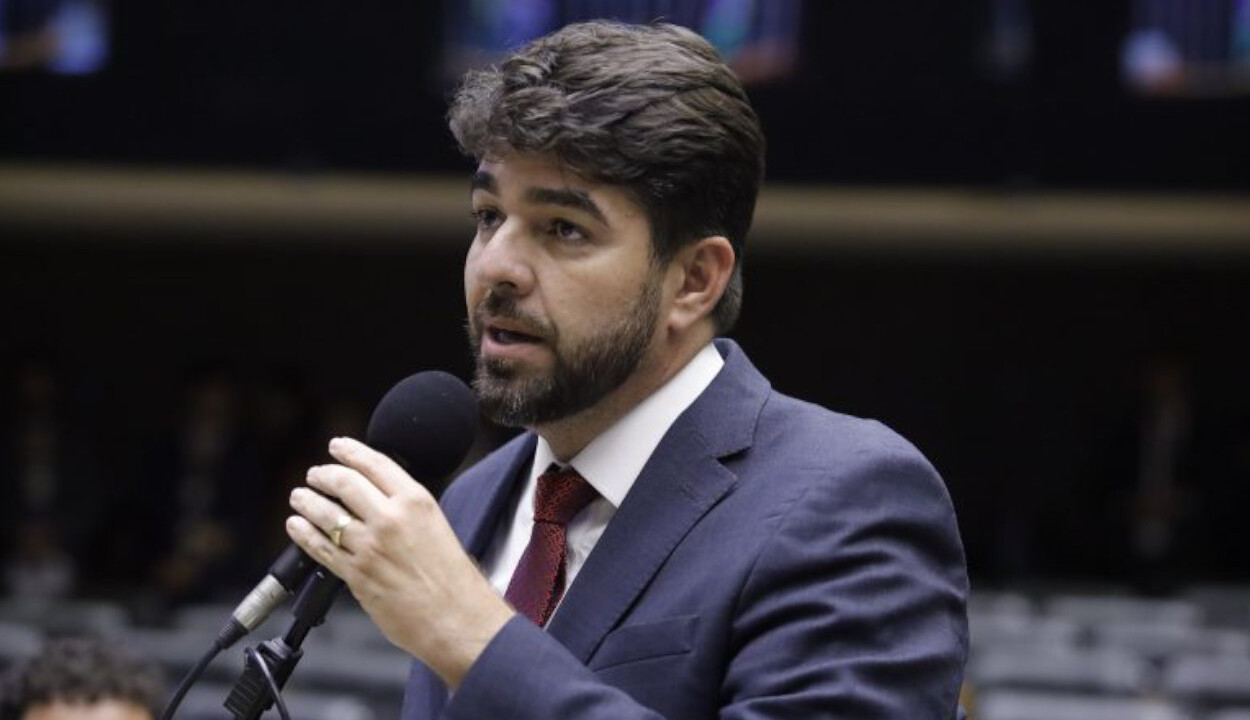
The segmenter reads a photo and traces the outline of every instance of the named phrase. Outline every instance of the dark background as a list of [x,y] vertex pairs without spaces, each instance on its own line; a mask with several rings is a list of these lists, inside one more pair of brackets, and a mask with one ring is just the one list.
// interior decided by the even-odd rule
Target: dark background
[[[1120,74],[1120,46],[1130,27],[1130,0],[1026,2],[1031,20],[1031,61],[1010,74],[991,63],[992,0],[935,3],[905,0],[896,2],[808,2],[804,4],[798,69],[790,79],[754,89],[753,95],[772,143],[769,156],[771,179],[863,184],[981,184],[1188,189],[1247,188],[1250,149],[1245,130],[1250,97],[1242,95],[1179,99],[1146,98],[1127,91]],[[447,92],[439,71],[443,51],[441,2],[383,0],[363,8],[331,0],[203,3],[118,0],[112,4],[112,62],[101,74],[72,78],[27,74],[0,74],[0,153],[10,157],[64,157],[158,163],[245,164],[303,170],[352,168],[433,171],[464,169],[442,120]]]

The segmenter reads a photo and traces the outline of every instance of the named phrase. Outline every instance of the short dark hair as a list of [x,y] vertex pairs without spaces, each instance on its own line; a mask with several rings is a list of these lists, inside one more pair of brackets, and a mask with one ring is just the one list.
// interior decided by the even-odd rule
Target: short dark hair
[[93,703],[112,700],[132,703],[146,709],[156,718],[163,699],[163,677],[153,664],[141,661],[101,640],[88,638],[65,638],[49,641],[37,656],[11,669],[3,684],[3,697],[0,703],[0,720],[19,720],[32,706],[59,701],[69,703]]
[[764,137],[757,117],[740,82],[709,43],[691,30],[670,24],[632,25],[602,21],[570,25],[521,47],[496,67],[468,73],[449,110],[449,125],[463,152],[479,160],[502,150],[550,154],[575,173],[590,180],[624,187],[643,207],[651,224],[653,255],[658,261],[670,261],[680,248],[705,236],[725,235],[735,251],[735,265],[730,284],[712,314],[718,332],[727,331],[736,320],[742,302],[741,262],[764,167]]

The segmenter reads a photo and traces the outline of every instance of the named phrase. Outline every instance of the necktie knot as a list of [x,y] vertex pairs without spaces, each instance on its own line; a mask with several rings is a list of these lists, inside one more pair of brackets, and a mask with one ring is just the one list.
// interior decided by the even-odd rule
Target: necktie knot
[[598,496],[597,492],[571,465],[561,469],[554,466],[539,477],[535,499],[535,521],[565,525]]

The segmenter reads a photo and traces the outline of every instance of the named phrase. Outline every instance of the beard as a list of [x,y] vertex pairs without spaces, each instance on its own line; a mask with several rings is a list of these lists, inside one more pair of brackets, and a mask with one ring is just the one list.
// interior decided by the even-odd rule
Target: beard
[[[559,330],[519,310],[513,297],[490,293],[473,309],[467,329],[475,364],[473,386],[483,414],[495,423],[511,427],[531,427],[564,419],[593,406],[627,380],[639,365],[651,341],[659,315],[660,283],[658,273],[650,275],[632,307],[571,347],[561,349]],[[505,318],[526,323],[527,329],[548,344],[555,356],[550,372],[532,377],[523,377],[515,363],[506,360],[482,358],[481,349],[481,329],[489,318]]]

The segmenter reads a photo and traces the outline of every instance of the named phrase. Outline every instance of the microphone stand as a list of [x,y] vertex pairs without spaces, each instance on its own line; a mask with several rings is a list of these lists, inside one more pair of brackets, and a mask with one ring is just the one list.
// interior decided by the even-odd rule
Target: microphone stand
[[281,709],[286,710],[277,693],[286,683],[303,654],[301,645],[312,628],[320,625],[343,584],[341,580],[319,565],[305,582],[292,608],[293,619],[284,636],[274,638],[246,651],[244,670],[224,703],[236,720],[256,720],[277,701]]

